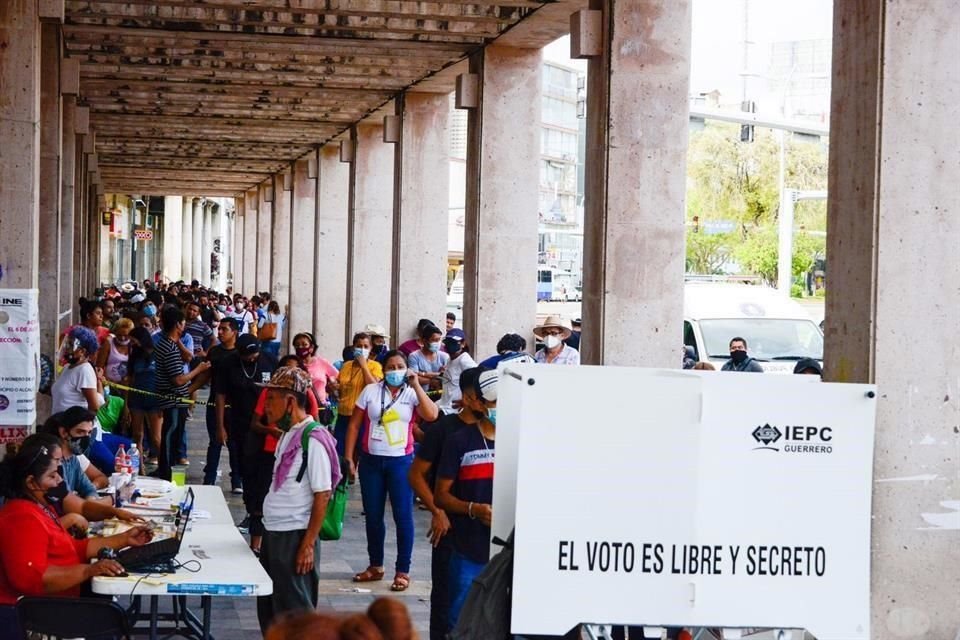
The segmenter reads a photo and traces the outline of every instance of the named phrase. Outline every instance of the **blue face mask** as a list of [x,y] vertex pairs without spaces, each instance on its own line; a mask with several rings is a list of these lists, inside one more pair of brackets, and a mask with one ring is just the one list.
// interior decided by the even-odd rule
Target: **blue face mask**
[[354,348],[354,357],[362,357],[367,358],[370,354],[370,350],[363,348]]
[[487,408],[487,416],[489,421],[495,426],[497,421],[497,407]]
[[440,351],[441,343],[439,342],[430,342],[428,345],[428,349],[432,352],[436,353]]
[[153,304],[143,306],[143,312],[147,317],[152,317],[156,315],[156,308]]
[[394,387],[398,387],[404,384],[407,373],[406,369],[401,370],[394,370],[385,372],[385,377],[387,384]]

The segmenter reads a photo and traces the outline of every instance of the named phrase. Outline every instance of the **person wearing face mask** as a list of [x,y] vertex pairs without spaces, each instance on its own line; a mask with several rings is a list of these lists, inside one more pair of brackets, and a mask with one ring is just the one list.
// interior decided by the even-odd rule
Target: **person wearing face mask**
[[[128,372],[125,384],[146,393],[129,392],[127,397],[131,420],[131,437],[145,456],[148,450],[144,445],[144,437],[147,437],[151,457],[144,460],[150,464],[157,464],[157,457],[160,447],[163,414],[158,398],[150,394],[156,393],[156,360],[154,356],[154,340],[147,328],[136,327],[131,334],[132,348],[127,367]],[[145,474],[146,464],[141,464],[141,474]]]
[[118,550],[130,546],[141,546],[151,540],[150,527],[136,526],[119,535],[77,540],[63,527],[48,497],[62,482],[52,451],[39,437],[30,437],[15,455],[9,456],[0,464],[0,492],[7,499],[0,511],[0,640],[24,638],[14,607],[21,596],[49,596],[80,597],[82,585],[95,576],[119,576],[125,574],[124,568],[114,560],[104,560],[91,564],[90,560],[97,557],[102,548]]
[[439,328],[433,325],[429,325],[422,330],[421,335],[422,347],[409,355],[409,368],[419,375],[421,384],[433,389],[439,389],[441,385],[441,377],[450,360],[450,356],[441,350],[442,345],[443,333]]
[[537,326],[534,330],[535,336],[543,341],[544,347],[537,352],[534,359],[538,363],[564,365],[580,365],[580,355],[577,350],[567,345],[563,341],[570,337],[572,331],[567,321],[559,316],[549,316],[542,325]]
[[247,309],[245,301],[238,295],[235,299],[232,317],[235,318],[240,328],[240,335],[249,334],[256,335],[257,321],[253,313]]
[[358,398],[363,390],[369,385],[374,384],[383,379],[383,372],[381,364],[375,360],[368,359],[371,347],[371,336],[363,331],[353,336],[351,354],[353,359],[345,360],[338,374],[338,384],[339,394],[338,415],[334,431],[338,452],[341,456],[345,455],[345,445],[347,429]]
[[97,367],[103,369],[106,380],[111,382],[122,383],[126,376],[129,357],[131,350],[130,336],[134,326],[133,320],[122,318],[116,322],[112,332],[101,345],[96,357]]
[[386,360],[384,381],[369,385],[361,392],[351,416],[345,442],[345,457],[350,478],[357,477],[355,449],[362,425],[363,437],[359,459],[359,475],[365,518],[369,567],[353,577],[355,582],[380,581],[384,576],[384,551],[385,533],[384,514],[386,499],[389,494],[397,536],[398,555],[391,591],[405,591],[411,582],[409,575],[414,537],[413,494],[407,478],[413,456],[413,428],[415,415],[425,422],[433,422],[439,415],[439,410],[423,389],[416,374],[409,370],[406,357],[398,351],[390,351]]
[[324,358],[316,354],[317,348],[316,340],[311,333],[304,332],[296,334],[292,342],[295,353],[313,380],[313,387],[321,404],[326,404],[328,396],[328,386],[332,389],[336,388],[339,371],[331,363]]
[[362,331],[370,336],[371,344],[371,350],[370,357],[382,365],[386,354],[389,350],[389,342],[390,336],[381,325],[373,324],[367,324]]
[[447,415],[458,412],[461,398],[461,394],[459,381],[463,371],[476,367],[477,364],[469,353],[469,347],[464,332],[458,328],[451,328],[447,333],[442,342],[444,351],[449,355],[450,360],[441,375],[443,393],[438,405],[442,413]]
[[[319,536],[332,490],[340,482],[341,472],[334,441],[327,430],[317,425],[305,409],[312,381],[308,373],[297,367],[285,367],[277,370],[265,386],[264,417],[267,423],[275,425],[280,435],[276,446],[272,480],[263,504],[263,538],[259,560],[273,582],[273,595],[258,597],[257,608],[261,631],[265,633],[277,616],[288,611],[317,609],[321,544]],[[313,426],[304,443],[304,429]]]
[[453,547],[449,562],[449,627],[455,627],[468,592],[473,581],[481,572],[489,559],[489,547],[492,510],[497,391],[498,377],[496,371],[483,371],[476,377],[473,392],[463,395],[464,409],[472,411],[477,420],[473,427],[462,428],[450,435],[443,448],[437,471],[435,503],[450,516]]
[[[261,391],[254,412],[254,419],[251,424],[251,445],[247,454],[246,464],[249,465],[248,481],[244,484],[244,493],[251,510],[249,530],[250,536],[250,548],[258,555],[260,551],[263,533],[262,514],[263,502],[271,482],[277,444],[284,432],[277,424],[267,422],[265,415],[265,406],[269,387],[264,387]],[[318,419],[319,407],[315,393],[311,385],[307,393],[306,413],[314,419]],[[278,368],[291,367],[304,370],[297,355],[287,355],[279,359]]]
[[82,406],[95,413],[104,402],[102,382],[89,358],[94,357],[99,348],[96,336],[89,328],[77,326],[68,334],[64,350],[64,355],[67,365],[56,379],[51,388],[52,400],[52,412],[57,413],[63,411],[72,406]]
[[748,348],[746,339],[739,337],[735,337],[729,342],[730,358],[722,367],[720,371],[749,372],[754,372],[763,373],[764,371],[760,363],[748,355]]

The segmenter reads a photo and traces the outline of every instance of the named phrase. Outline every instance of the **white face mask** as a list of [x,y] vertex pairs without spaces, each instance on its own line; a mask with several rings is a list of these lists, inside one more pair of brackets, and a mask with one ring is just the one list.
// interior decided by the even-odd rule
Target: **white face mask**
[[544,343],[547,349],[553,349],[560,345],[562,341],[559,336],[549,335],[544,338]]

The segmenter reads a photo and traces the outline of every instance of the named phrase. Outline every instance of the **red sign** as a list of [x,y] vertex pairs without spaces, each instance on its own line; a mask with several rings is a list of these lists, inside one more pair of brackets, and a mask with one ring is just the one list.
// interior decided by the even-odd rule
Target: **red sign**
[[135,230],[135,239],[148,241],[149,240],[153,240],[153,230]]
[[19,444],[29,435],[30,428],[26,426],[7,426],[3,427],[0,427],[0,444],[16,443]]

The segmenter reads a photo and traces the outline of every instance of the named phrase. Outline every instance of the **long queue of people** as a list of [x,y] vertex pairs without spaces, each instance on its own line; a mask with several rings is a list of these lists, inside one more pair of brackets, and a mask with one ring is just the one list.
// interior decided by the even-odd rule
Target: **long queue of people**
[[[117,575],[123,568],[111,562],[86,564],[102,544],[65,542],[83,537],[90,521],[114,518],[136,522],[137,518],[97,496],[97,490],[106,486],[119,447],[141,454],[140,472],[170,480],[174,466],[188,465],[186,429],[188,414],[204,419],[209,441],[203,471],[204,484],[218,484],[222,448],[228,448],[230,491],[243,496],[251,547],[274,581],[274,594],[260,601],[258,611],[265,634],[278,613],[316,607],[320,547],[318,530],[331,493],[343,476],[359,481],[365,517],[369,567],[352,578],[359,583],[385,579],[385,511],[388,496],[397,533],[397,555],[390,589],[398,593],[410,588],[415,499],[432,512],[430,538],[434,546],[431,636],[443,637],[454,625],[470,584],[488,558],[496,416],[496,365],[504,359],[578,365],[580,356],[568,343],[579,337],[563,320],[551,318],[535,331],[545,347],[531,356],[521,335],[505,334],[493,355],[477,366],[466,336],[449,313],[443,330],[427,318],[418,323],[416,337],[391,349],[388,333],[377,323],[364,326],[332,362],[319,353],[313,334],[298,332],[290,341],[294,352],[279,357],[287,327],[280,305],[265,292],[252,297],[211,291],[197,283],[112,287],[80,302],[80,323],[65,330],[56,359],[58,375],[46,392],[52,396],[53,416],[0,467],[0,489],[7,500],[0,517],[0,614],[10,621],[17,596],[47,593],[75,594],[92,575]],[[149,531],[135,526],[132,534],[107,544],[136,545],[149,541]],[[36,542],[23,562],[10,559],[23,535]],[[52,578],[73,566],[70,581]],[[295,477],[290,477],[300,455],[304,462]],[[203,402],[197,396],[204,387],[210,390]]]

